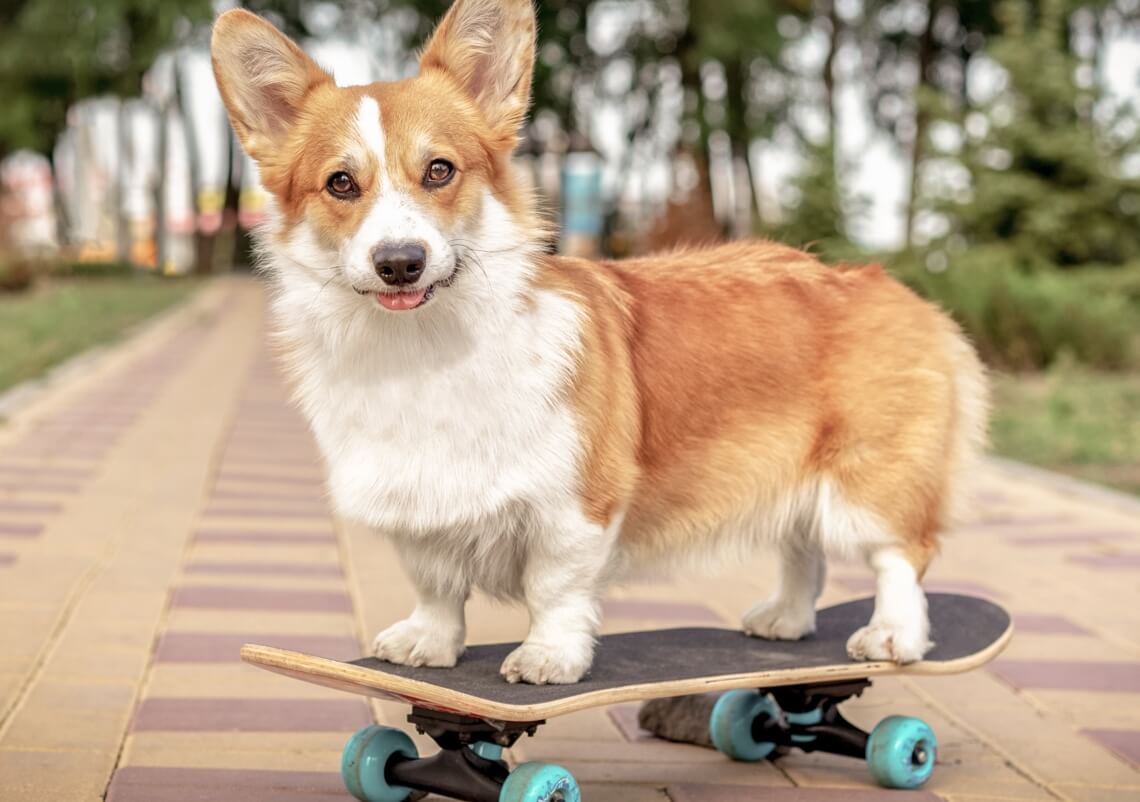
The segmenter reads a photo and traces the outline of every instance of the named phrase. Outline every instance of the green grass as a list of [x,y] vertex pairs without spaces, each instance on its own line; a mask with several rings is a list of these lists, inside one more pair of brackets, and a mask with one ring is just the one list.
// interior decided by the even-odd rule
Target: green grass
[[188,296],[195,285],[187,280],[165,280],[147,276],[121,276],[112,278],[48,280],[23,294],[0,294],[0,391],[37,376],[80,351],[114,339],[127,329]]
[[1064,365],[1042,374],[996,376],[994,384],[994,411],[991,428],[991,437],[995,452],[1007,457],[1140,494],[1140,373],[1103,373]]

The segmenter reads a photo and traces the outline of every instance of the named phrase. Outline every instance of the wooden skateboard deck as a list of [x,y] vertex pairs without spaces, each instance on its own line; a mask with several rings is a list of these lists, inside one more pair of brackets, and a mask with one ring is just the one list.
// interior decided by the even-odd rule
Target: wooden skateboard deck
[[398,700],[417,707],[492,721],[532,722],[597,706],[742,688],[771,688],[857,680],[892,674],[951,674],[970,670],[991,661],[1007,645],[1013,630],[1009,613],[992,602],[962,595],[930,593],[928,599],[934,647],[923,661],[903,666],[888,662],[855,662],[845,654],[846,639],[871,618],[873,599],[846,602],[818,611],[816,634],[799,641],[769,641],[747,636],[739,630],[711,628],[679,628],[604,635],[599,640],[591,673],[576,685],[509,685],[498,673],[501,662],[518,643],[470,646],[454,668],[411,668],[368,658],[346,662],[265,646],[245,645],[241,651],[242,660],[261,668],[355,694]]

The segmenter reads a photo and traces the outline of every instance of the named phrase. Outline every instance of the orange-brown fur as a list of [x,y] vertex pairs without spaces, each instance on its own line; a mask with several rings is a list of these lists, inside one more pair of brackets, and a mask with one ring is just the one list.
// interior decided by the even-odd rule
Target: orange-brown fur
[[958,370],[978,370],[978,366],[953,364],[945,343],[961,336],[951,321],[877,267],[831,269],[803,252],[768,242],[682,250],[670,255],[599,264],[551,257],[546,261],[538,284],[572,294],[586,311],[583,357],[571,387],[587,448],[582,483],[587,510],[607,524],[624,498],[630,502],[621,533],[629,545],[665,552],[689,537],[706,537],[758,495],[769,497],[823,474],[835,478],[848,501],[879,514],[905,542],[907,554],[921,574],[935,551],[944,514]]

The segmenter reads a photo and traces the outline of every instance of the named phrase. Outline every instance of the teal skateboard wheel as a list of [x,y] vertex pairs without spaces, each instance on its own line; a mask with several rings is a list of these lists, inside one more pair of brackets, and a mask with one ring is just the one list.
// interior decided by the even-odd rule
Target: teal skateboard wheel
[[757,691],[740,689],[727,692],[718,699],[711,713],[709,723],[710,738],[716,749],[736,761],[754,762],[766,759],[776,750],[776,743],[756,740],[753,733],[753,723],[762,716],[774,719],[779,716],[779,709],[770,697]]
[[911,789],[919,787],[928,780],[934,768],[937,751],[937,740],[931,728],[923,721],[916,718],[900,716],[890,716],[879,722],[869,736],[866,749],[866,761],[874,779],[884,788]]
[[418,751],[409,736],[395,728],[372,725],[356,732],[346,745],[342,754],[341,769],[342,780],[351,794],[362,802],[406,802],[413,791],[407,787],[390,785],[385,778],[385,770],[392,757],[399,755],[413,759],[418,757]]
[[528,762],[517,767],[507,778],[502,787],[498,802],[580,802],[580,792],[576,781],[568,771],[560,766],[536,762]]

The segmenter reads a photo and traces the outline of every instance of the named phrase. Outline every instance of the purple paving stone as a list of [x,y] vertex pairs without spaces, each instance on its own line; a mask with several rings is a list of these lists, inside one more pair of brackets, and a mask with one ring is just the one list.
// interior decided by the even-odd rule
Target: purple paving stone
[[44,528],[43,524],[37,523],[12,523],[0,522],[0,538],[28,538],[35,537],[41,534]]
[[1052,635],[1076,635],[1085,636],[1091,634],[1088,630],[1060,615],[1029,613],[1018,613],[1013,616],[1017,633]]
[[88,477],[94,472],[90,468],[31,465],[0,465],[0,474],[5,476],[14,475],[24,478],[31,477],[45,477],[60,478],[83,479]]
[[1071,562],[1078,563],[1099,570],[1122,570],[1131,571],[1140,570],[1140,553],[1118,553],[1114,554],[1072,555],[1067,558]]
[[154,659],[159,662],[238,662],[241,646],[247,643],[254,643],[341,660],[352,660],[361,656],[361,646],[354,638],[343,636],[263,634],[250,634],[242,635],[207,633],[165,632],[157,647]]
[[1140,730],[1117,730],[1113,729],[1097,730],[1081,730],[1082,734],[1090,738],[1130,763],[1136,768],[1140,768]]
[[329,519],[330,513],[326,507],[282,507],[278,506],[248,507],[210,506],[203,511],[204,517],[223,518],[259,518],[280,520],[303,519]]
[[629,742],[641,741],[653,737],[651,733],[641,728],[638,722],[638,713],[640,705],[634,704],[611,706],[607,711],[609,718],[622,735],[625,740]]
[[339,564],[314,562],[262,562],[240,561],[196,561],[185,566],[185,572],[197,574],[234,574],[273,575],[307,577],[343,577],[343,572]]
[[50,514],[59,512],[62,508],[60,504],[52,502],[21,502],[0,500],[0,513],[15,513],[19,514],[30,513]]
[[975,522],[974,526],[989,527],[1012,527],[1035,526],[1059,524],[1073,521],[1069,516],[1053,514],[1027,515],[1005,514],[995,514],[997,515],[986,516]]
[[133,731],[250,732],[351,732],[372,722],[366,702],[359,699],[319,699],[165,698],[146,698],[137,708],[132,725]]
[[221,586],[185,586],[175,589],[171,606],[189,608],[324,612],[352,612],[351,598],[343,592],[308,590],[283,590],[259,588],[244,588]]
[[106,796],[106,802],[343,802],[348,796],[338,773],[327,773],[294,771],[122,766],[115,771]]
[[323,495],[296,492],[292,493],[285,492],[277,493],[265,491],[251,491],[216,489],[212,495],[212,500],[235,501],[264,501],[296,504],[323,505],[326,501]]
[[776,788],[711,784],[685,784],[668,785],[666,792],[671,802],[764,802],[891,802],[909,800],[913,802],[942,802],[941,798],[928,791],[910,791],[875,789],[841,788]]
[[68,483],[37,481],[24,481],[11,483],[4,482],[0,484],[0,493],[47,493],[70,494],[78,493],[81,488],[78,484]]
[[280,474],[257,472],[249,472],[225,470],[219,473],[217,477],[218,481],[250,482],[255,483],[294,485],[322,485],[323,477],[319,474],[302,475],[294,474]]
[[724,619],[712,609],[700,603],[676,602],[647,599],[606,599],[602,601],[604,618],[609,619],[654,620],[652,621],[721,624],[725,623]]
[[1011,538],[1009,542],[1015,545],[1033,547],[1058,547],[1088,545],[1093,545],[1105,542],[1135,539],[1138,534],[1119,530],[1107,530],[1103,531],[1089,531],[1069,532],[1061,534],[1026,536]]
[[305,532],[289,533],[277,531],[271,532],[247,530],[241,531],[226,531],[208,530],[196,533],[195,540],[202,543],[228,543],[290,545],[335,544],[337,540],[333,532]]
[[1051,660],[1000,659],[990,664],[989,670],[1017,689],[1070,690],[1101,692],[1140,693],[1140,663],[1128,662],[1074,661]]

